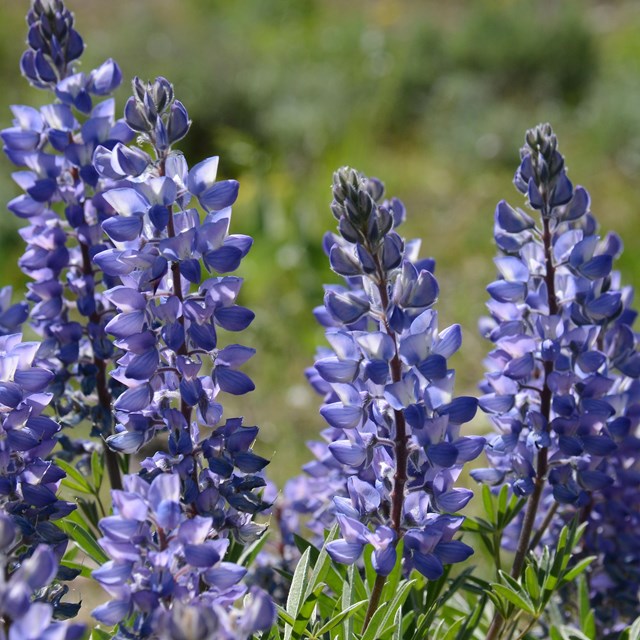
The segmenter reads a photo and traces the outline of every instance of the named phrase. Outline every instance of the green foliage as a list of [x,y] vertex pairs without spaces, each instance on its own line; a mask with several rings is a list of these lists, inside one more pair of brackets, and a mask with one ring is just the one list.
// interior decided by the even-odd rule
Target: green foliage
[[[556,548],[552,552],[546,545],[539,558],[533,553],[529,554],[522,577],[518,581],[504,571],[499,571],[499,582],[492,583],[488,595],[497,610],[505,620],[505,628],[515,630],[523,623],[525,630],[522,634],[535,625],[538,620],[544,618],[552,603],[552,599],[584,573],[594,557],[581,558],[575,555],[575,550],[587,524],[579,525],[575,517],[571,526],[565,526],[560,532]],[[585,581],[583,579],[579,586],[579,603],[580,621],[584,631],[571,631],[582,635],[576,637],[592,640],[595,633],[593,614],[588,604],[588,593]],[[564,632],[561,626],[555,629],[561,638]]]
[[506,527],[515,519],[526,503],[526,500],[517,498],[514,494],[510,495],[508,485],[503,485],[496,497],[488,485],[482,485],[481,493],[484,510],[486,518],[480,517],[467,518],[463,526],[463,530],[477,534],[479,538],[495,565],[496,572],[501,571],[501,546],[503,533]]

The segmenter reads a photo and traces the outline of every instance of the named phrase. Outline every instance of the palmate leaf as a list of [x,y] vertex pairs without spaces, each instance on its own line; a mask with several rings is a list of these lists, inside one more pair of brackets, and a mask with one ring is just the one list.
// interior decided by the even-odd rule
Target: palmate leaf
[[92,577],[92,569],[82,564],[75,562],[71,560],[63,559],[60,565],[74,570],[79,571],[79,575],[84,578],[91,579]]
[[248,567],[252,566],[253,562],[260,552],[269,538],[269,532],[267,531],[249,545],[244,548],[238,558],[237,563],[243,566]]
[[482,492],[481,492],[484,509],[487,516],[492,524],[496,523],[494,506],[494,502],[490,487],[485,484],[482,487]]
[[[335,525],[329,533],[322,548],[313,563],[313,569],[305,594],[306,598],[312,590],[314,591],[319,583],[323,582],[329,573],[331,568],[331,560],[325,546],[338,537],[338,525]],[[334,591],[339,598],[340,591]],[[336,586],[335,579],[331,583]]]

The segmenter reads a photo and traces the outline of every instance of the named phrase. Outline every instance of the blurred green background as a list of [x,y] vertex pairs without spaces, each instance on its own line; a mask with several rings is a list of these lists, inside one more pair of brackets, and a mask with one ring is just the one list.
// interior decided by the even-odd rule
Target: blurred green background
[[[484,312],[485,287],[493,278],[492,220],[495,203],[503,197],[520,206],[523,200],[510,184],[525,130],[541,121],[550,121],[556,129],[574,183],[586,185],[603,230],[615,229],[625,241],[625,253],[619,264],[626,282],[638,285],[640,273],[639,193],[640,157],[640,3],[619,1],[370,0],[68,0],[87,45],[81,69],[88,71],[110,56],[119,62],[127,79],[118,95],[120,113],[133,75],[170,78],[195,123],[182,146],[191,165],[210,155],[221,155],[220,176],[240,179],[240,196],[234,208],[232,231],[255,236],[255,246],[240,268],[246,281],[241,300],[258,315],[243,341],[257,347],[258,353],[248,367],[258,389],[247,397],[224,399],[228,415],[240,415],[262,427],[258,450],[273,459],[270,475],[281,484],[308,459],[304,443],[324,426],[317,412],[320,400],[307,387],[303,372],[323,338],[311,312],[322,300],[322,282],[336,282],[321,250],[322,234],[335,225],[329,209],[332,170],[346,163],[386,181],[388,194],[402,197],[409,211],[404,235],[423,238],[423,254],[437,258],[442,328],[457,321],[465,328],[465,344],[452,363],[458,368],[458,392],[474,393],[488,346],[476,334],[477,317]],[[0,80],[2,84],[2,126],[10,125],[9,103],[43,103],[49,95],[31,88],[18,74],[18,60],[24,46],[26,1],[0,0]],[[24,247],[16,232],[19,223],[5,210],[0,220],[3,283],[12,283],[20,296],[25,282],[15,264]],[[0,193],[5,202],[19,192],[10,180],[11,164],[1,158]],[[489,428],[480,416],[475,425],[480,431]]]

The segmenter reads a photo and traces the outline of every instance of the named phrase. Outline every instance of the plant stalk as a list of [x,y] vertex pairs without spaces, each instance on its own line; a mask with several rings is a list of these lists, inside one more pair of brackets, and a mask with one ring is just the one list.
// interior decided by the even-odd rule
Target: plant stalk
[[[404,413],[400,410],[394,410],[395,428],[394,446],[396,461],[396,467],[394,477],[394,486],[391,497],[391,521],[392,527],[396,534],[395,546],[402,537],[402,513],[404,501],[404,492],[407,479],[408,445],[408,438]],[[378,283],[378,290],[383,311],[383,322],[387,333],[393,340],[396,352],[390,364],[392,381],[399,382],[402,378],[402,365],[399,357],[396,336],[389,324],[386,314],[389,304],[389,298],[383,269],[377,256],[375,260],[377,269]],[[370,601],[365,616],[363,628],[364,632],[378,607],[387,576],[377,575],[372,591]]]
[[[548,448],[542,447],[538,453],[534,489],[528,500],[514,560],[510,574],[516,580],[520,577],[528,551],[530,547],[536,518],[545,484],[548,468]],[[548,206],[544,206],[542,218],[543,226],[543,241],[545,257],[545,279],[550,316],[558,314],[558,308],[555,290],[555,268],[553,262],[550,223],[550,217],[544,214],[548,212]],[[545,429],[548,434],[550,428],[552,393],[547,381],[554,368],[553,361],[544,361],[544,368],[545,377],[540,402],[540,412],[545,420]],[[505,622],[501,615],[497,613],[489,630],[486,640],[495,640],[499,635]],[[548,524],[547,522],[541,529],[542,533]]]

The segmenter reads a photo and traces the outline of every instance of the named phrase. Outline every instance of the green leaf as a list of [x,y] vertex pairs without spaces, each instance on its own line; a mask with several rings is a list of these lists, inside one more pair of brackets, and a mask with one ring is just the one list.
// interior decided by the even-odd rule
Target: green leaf
[[585,571],[588,566],[596,559],[596,556],[590,556],[583,559],[578,562],[570,569],[562,575],[562,579],[563,583],[567,583],[571,582]]
[[314,590],[319,583],[324,581],[329,571],[331,563],[330,557],[326,549],[328,543],[337,538],[338,532],[338,525],[334,525],[334,526],[327,537],[323,546],[319,553],[317,558],[314,563],[313,569],[305,594],[305,598],[313,590]]
[[470,615],[466,617],[464,626],[457,635],[456,640],[470,640],[473,636],[476,630],[480,628],[480,623],[486,604],[487,596],[483,596],[477,603]]
[[528,595],[523,592],[518,592],[507,586],[495,583],[493,583],[492,586],[493,591],[506,600],[520,609],[532,615],[536,614],[535,608]]
[[[354,604],[355,597],[355,583],[354,576],[357,572],[355,565],[349,565],[347,573],[347,588],[343,588],[342,597],[342,606],[345,610]],[[348,616],[343,621],[343,632],[345,640],[351,640],[354,636],[354,627],[353,616]]]
[[81,494],[90,494],[93,492],[88,491],[85,487],[81,486],[73,481],[67,477],[62,480],[62,486],[74,492]]
[[88,494],[94,494],[91,487],[84,476],[72,465],[59,458],[55,458],[55,464],[67,473],[68,479],[63,480],[63,483],[77,484],[78,488],[73,490]]
[[319,637],[326,633],[327,633],[340,624],[346,619],[352,616],[357,610],[362,608],[368,601],[363,599],[362,601],[355,603],[340,611],[317,631],[314,634],[315,637]]
[[628,633],[628,640],[640,640],[640,617],[638,617],[629,628]]
[[589,640],[591,639],[581,631],[577,629],[563,625],[560,628],[560,632],[564,640]]
[[372,590],[377,578],[377,573],[373,567],[372,560],[372,555],[374,550],[372,544],[367,544],[364,549],[363,557],[365,572],[366,587],[368,591]]
[[508,499],[509,489],[507,484],[504,484],[501,488],[498,497],[498,521],[503,520],[507,512]]
[[395,616],[393,625],[394,629],[393,634],[391,640],[403,640],[403,623],[402,606],[397,611]]
[[104,469],[103,462],[97,450],[94,450],[91,457],[91,467],[93,483],[95,490],[98,492],[101,486],[104,473]]
[[464,618],[460,618],[452,624],[452,625],[448,630],[446,634],[444,635],[443,640],[454,640],[454,639],[460,630],[464,623]]
[[403,558],[404,540],[401,538],[396,547],[396,562],[391,572],[387,577],[382,596],[382,602],[389,601],[393,595],[397,592],[397,588],[402,577],[402,564]]
[[292,628],[295,624],[295,620],[284,608],[279,605],[275,605],[277,610],[278,616],[284,623]]
[[99,545],[95,537],[83,526],[76,522],[71,521],[70,516],[57,522],[57,524],[82,550],[86,555],[99,565],[103,564],[109,560],[109,558]]
[[[303,597],[305,590],[305,584],[307,580],[310,563],[310,550],[308,547],[302,555],[295,569],[287,600],[286,605],[286,610],[295,620],[303,603]],[[285,640],[290,640],[293,630],[293,626],[285,628]]]
[[530,597],[533,602],[538,602],[540,595],[540,587],[537,574],[533,566],[529,564],[526,568],[524,573],[526,589]]
[[90,640],[111,640],[112,636],[112,633],[98,628],[94,628],[91,633]]
[[563,637],[559,630],[554,626],[550,628],[550,640],[563,640]]
[[293,626],[293,636],[299,639],[307,627],[317,603],[319,595],[323,590],[325,586],[324,582],[316,585],[312,592],[306,596],[295,617],[295,622]]
[[493,496],[491,490],[488,485],[482,485],[482,499],[485,512],[489,519],[491,523],[495,525],[496,521]]
[[362,637],[362,640],[376,640],[381,637],[380,633],[394,616],[399,607],[404,603],[408,596],[411,589],[416,582],[412,580],[408,580],[401,585],[392,601],[385,605],[379,606],[370,621]]

